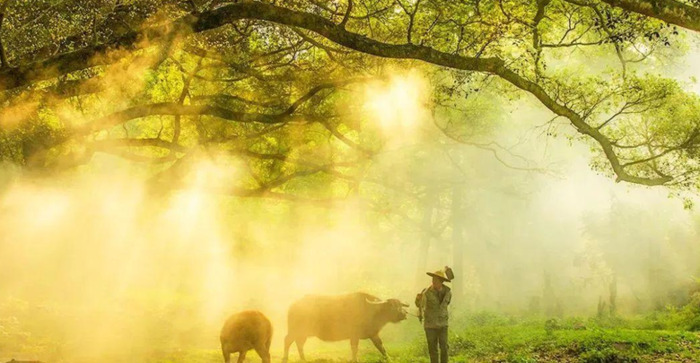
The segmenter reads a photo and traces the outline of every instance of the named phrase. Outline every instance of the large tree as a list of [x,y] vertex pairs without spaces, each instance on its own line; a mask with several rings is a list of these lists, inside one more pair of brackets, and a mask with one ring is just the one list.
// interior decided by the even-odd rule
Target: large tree
[[[241,164],[247,175],[234,184],[209,186],[234,195],[290,198],[290,193],[324,198],[354,191],[365,176],[365,167],[382,148],[383,142],[372,118],[358,112],[357,94],[367,82],[387,82],[387,68],[420,68],[429,77],[435,90],[429,107],[454,109],[453,103],[489,88],[511,98],[528,95],[556,118],[565,120],[579,137],[599,152],[592,166],[622,182],[685,188],[697,187],[700,100],[676,81],[646,71],[668,63],[698,27],[698,5],[692,1],[473,1],[424,0],[272,1],[135,1],[5,0],[0,18],[0,87],[4,101],[0,138],[1,158],[41,172],[89,163],[96,154],[107,153],[156,166],[152,182],[185,183],[187,166],[203,154]],[[453,139],[468,143],[468,121],[457,111],[435,125]],[[329,186],[319,193],[318,185]]]

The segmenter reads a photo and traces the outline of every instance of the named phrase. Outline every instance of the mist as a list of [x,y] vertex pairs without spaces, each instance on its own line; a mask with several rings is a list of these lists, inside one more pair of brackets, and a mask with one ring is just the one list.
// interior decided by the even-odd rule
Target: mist
[[[519,318],[586,317],[613,313],[631,318],[688,304],[700,270],[700,223],[695,194],[620,182],[594,166],[601,153],[563,121],[555,120],[532,99],[502,93],[502,83],[484,87],[447,107],[434,95],[438,87],[451,83],[453,74],[414,62],[397,62],[389,67],[368,67],[382,77],[343,88],[333,110],[345,120],[355,120],[365,138],[383,140],[382,149],[367,160],[347,184],[321,177],[298,182],[301,198],[285,198],[273,193],[237,197],[231,190],[255,184],[250,165],[215,148],[195,152],[180,180],[153,181],[164,166],[137,164],[117,154],[95,152],[88,163],[53,174],[36,173],[9,162],[0,164],[0,360],[33,359],[49,362],[113,362],[166,360],[175,353],[218,350],[221,325],[230,314],[247,309],[261,310],[271,319],[274,329],[272,356],[280,357],[285,330],[288,305],[308,294],[328,295],[364,291],[382,299],[395,298],[412,305],[408,312],[415,315],[414,296],[431,282],[425,273],[453,265],[459,275],[450,285],[455,294],[450,312],[455,320],[485,313]],[[169,79],[146,70],[155,60],[140,53],[127,62],[105,69],[100,82],[121,85],[83,105],[51,98],[58,105],[53,117],[81,126],[89,121],[78,108],[86,107],[104,116],[156,88],[169,97],[187,81]],[[407,321],[385,328],[385,339],[390,348],[422,340],[420,323],[411,315]],[[698,92],[698,70],[688,66],[698,62],[700,52],[695,42],[683,59],[685,66],[659,72],[679,80],[689,91]],[[336,141],[313,148],[289,147],[290,159],[308,161],[350,152]],[[29,100],[3,108],[3,126],[14,127],[44,107]],[[122,130],[105,132],[99,136],[163,132],[163,120],[159,130],[132,122]],[[346,344],[311,341],[309,350],[330,356],[346,349]],[[74,163],[76,154],[54,155],[58,165]],[[289,138],[302,138],[305,131],[290,130]],[[569,62],[585,62],[584,56],[574,55]],[[250,95],[263,98],[265,90],[254,90]],[[157,151],[165,159],[176,151]],[[184,132],[204,126],[192,123]],[[194,144],[195,135],[182,138]]]
[[[451,203],[433,206],[437,211],[430,225],[444,230],[431,237],[425,267],[419,265],[424,230],[419,221],[424,202],[406,201],[393,196],[387,209],[409,205],[408,216],[389,210],[380,211],[357,197],[323,206],[263,199],[226,197],[193,187],[163,195],[150,189],[137,177],[139,170],[112,156],[95,160],[91,168],[56,179],[36,179],[5,167],[0,212],[2,305],[3,331],[13,346],[0,349],[10,356],[45,357],[46,361],[140,360],[175,349],[216,349],[218,328],[230,313],[247,309],[263,310],[272,320],[275,330],[273,353],[279,352],[286,325],[286,310],[290,303],[307,294],[334,294],[358,291],[411,302],[415,293],[430,283],[424,273],[453,263],[453,247],[448,216]],[[523,130],[531,130],[532,140],[521,141],[521,145],[546,144],[546,150],[522,147],[505,156],[519,163],[521,157],[547,168],[518,171],[491,156],[491,152],[466,145],[438,145],[460,159],[460,172],[446,160],[428,163],[404,158],[423,145],[399,146],[383,154],[369,172],[382,176],[388,173],[418,184],[447,185],[464,190],[464,212],[465,250],[463,279],[451,285],[460,285],[464,295],[454,299],[453,315],[490,311],[518,316],[553,314],[560,316],[595,315],[599,299],[606,296],[612,277],[617,276],[619,311],[635,315],[669,303],[680,304],[700,266],[697,211],[684,209],[681,198],[669,198],[667,190],[618,184],[590,170],[591,154],[585,145],[570,145],[566,140],[539,135],[534,125],[543,118],[535,111],[523,113],[528,103],[517,104]],[[210,162],[200,162],[191,173],[195,181],[219,180],[229,173]],[[405,323],[414,338],[390,329],[397,339],[414,339],[418,324],[414,317]],[[496,140],[510,140],[523,134],[499,131]]]

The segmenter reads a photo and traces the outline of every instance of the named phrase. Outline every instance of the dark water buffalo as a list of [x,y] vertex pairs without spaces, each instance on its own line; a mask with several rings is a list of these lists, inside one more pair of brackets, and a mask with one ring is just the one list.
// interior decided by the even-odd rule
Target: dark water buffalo
[[223,356],[226,363],[230,363],[230,354],[239,352],[238,363],[244,362],[247,351],[254,349],[261,358],[263,363],[270,363],[270,355],[269,351],[272,335],[272,325],[265,315],[258,311],[245,311],[232,315],[226,322],[221,331],[220,339]]
[[383,301],[374,296],[360,292],[337,296],[307,296],[292,304],[288,312],[288,333],[285,339],[285,346],[283,362],[287,362],[290,345],[295,341],[301,359],[305,360],[303,349],[307,337],[316,337],[325,341],[331,341],[350,340],[353,361],[357,361],[357,351],[359,339],[370,339],[382,355],[386,356],[386,352],[378,335],[379,331],[389,322],[396,323],[406,319],[407,314],[404,308],[408,306],[395,299]]

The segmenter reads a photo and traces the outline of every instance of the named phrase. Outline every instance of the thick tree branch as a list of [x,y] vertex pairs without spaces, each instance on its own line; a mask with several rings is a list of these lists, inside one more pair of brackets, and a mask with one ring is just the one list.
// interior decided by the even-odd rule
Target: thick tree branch
[[700,31],[700,8],[696,7],[673,0],[600,0],[608,5],[661,20],[694,31]]
[[353,2],[352,0],[348,0],[348,3],[346,11],[344,16],[340,24],[339,25],[344,28],[345,28],[346,25],[351,15],[351,14],[353,7]]
[[672,181],[669,177],[655,178],[640,177],[627,173],[621,165],[609,139],[598,130],[587,124],[581,116],[571,109],[557,102],[539,85],[519,75],[506,67],[503,60],[496,58],[480,58],[466,57],[442,52],[429,47],[411,44],[393,44],[380,42],[355,33],[350,32],[321,17],[261,3],[244,3],[227,6],[205,15],[194,25],[195,32],[204,28],[221,26],[234,19],[242,17],[271,21],[276,23],[304,28],[323,36],[336,43],[364,53],[387,58],[414,59],[455,69],[485,72],[497,75],[519,88],[535,96],[540,102],[557,115],[566,117],[579,132],[593,138],[601,147],[619,181],[624,181],[647,185],[659,185]]
[[[459,70],[483,72],[496,75],[534,96],[553,113],[567,118],[579,133],[592,137],[601,147],[619,181],[625,181],[648,185],[659,185],[671,181],[670,177],[647,178],[629,174],[623,168],[610,140],[597,129],[587,124],[582,116],[550,96],[544,88],[509,69],[503,60],[496,58],[467,57],[443,52],[429,47],[413,44],[394,44],[378,41],[350,31],[320,16],[259,2],[244,2],[221,7],[197,16],[188,16],[173,23],[173,28],[183,31],[189,24],[194,32],[201,32],[223,26],[242,19],[262,20],[305,29],[318,34],[340,45],[368,54],[386,58],[419,60],[437,65]],[[109,49],[114,43],[102,45],[63,55],[17,69],[0,72],[0,90],[11,88],[60,73],[65,73],[94,65],[91,56]],[[245,114],[214,106],[186,106],[168,103],[135,107],[107,117],[97,124],[109,126],[129,119],[157,114],[208,115],[243,122],[279,123],[288,121],[287,115]],[[119,39],[115,44],[132,48],[141,35],[133,33]],[[153,34],[151,40],[164,36],[149,28],[146,33]],[[171,31],[169,36],[178,31]]]
[[161,103],[135,106],[121,111],[116,112],[93,122],[82,128],[78,129],[75,133],[81,135],[115,126],[131,120],[151,116],[211,116],[227,120],[239,122],[251,122],[267,124],[276,124],[294,121],[305,121],[304,117],[300,116],[293,116],[285,113],[279,114],[267,114],[238,112],[222,107],[210,105],[183,105],[176,102],[165,102]]
[[20,87],[27,86],[37,82],[50,79],[73,72],[93,67],[107,65],[115,63],[121,59],[131,51],[137,50],[141,45],[157,40],[161,43],[167,43],[173,40],[177,35],[187,31],[190,20],[189,16],[169,24],[148,28],[141,31],[128,32],[108,42],[57,55],[49,58],[13,67],[6,67],[0,70],[0,91],[5,91]]
[[156,147],[165,149],[180,153],[184,153],[188,152],[188,148],[176,143],[171,142],[160,138],[123,138],[121,139],[106,139],[94,141],[89,144],[92,147],[98,146],[102,148],[131,147]]
[[1,6],[0,4],[0,68],[4,68],[9,66],[6,53],[5,46],[2,39],[2,30],[3,24],[7,10],[9,5],[12,0],[5,0]]

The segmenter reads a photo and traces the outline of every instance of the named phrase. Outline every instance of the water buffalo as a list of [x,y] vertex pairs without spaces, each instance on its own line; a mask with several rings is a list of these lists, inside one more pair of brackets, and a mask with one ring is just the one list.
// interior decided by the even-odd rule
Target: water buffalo
[[231,353],[239,352],[238,363],[242,363],[245,359],[247,351],[254,349],[261,358],[263,363],[270,363],[270,355],[269,351],[272,335],[272,325],[266,316],[258,311],[244,311],[233,315],[226,321],[221,331],[220,337],[221,347],[225,362],[229,363]]
[[386,352],[378,335],[379,331],[389,322],[396,323],[406,319],[407,312],[403,308],[409,306],[395,299],[383,301],[374,296],[358,292],[349,294],[336,296],[323,296],[313,295],[304,297],[291,305],[288,312],[288,332],[285,338],[285,345],[283,362],[287,362],[290,345],[295,342],[301,359],[305,360],[303,349],[307,337],[317,337],[324,341],[331,341],[350,340],[353,361],[357,361],[357,351],[359,339],[371,339],[377,349],[386,357]]

